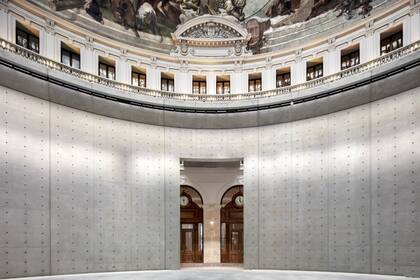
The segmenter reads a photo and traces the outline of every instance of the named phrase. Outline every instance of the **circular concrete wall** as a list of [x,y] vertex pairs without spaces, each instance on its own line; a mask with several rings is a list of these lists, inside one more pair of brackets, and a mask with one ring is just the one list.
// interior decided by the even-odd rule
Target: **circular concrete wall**
[[253,128],[229,129],[190,129],[148,125],[94,114],[49,102],[5,87],[0,87],[0,101],[1,205],[2,215],[0,235],[1,264],[0,277],[6,277],[106,271],[179,268],[179,210],[180,158],[224,159],[244,158],[245,220],[245,268],[339,271],[419,276],[419,206],[420,156],[418,152],[420,111],[420,87],[354,108],[299,121]]

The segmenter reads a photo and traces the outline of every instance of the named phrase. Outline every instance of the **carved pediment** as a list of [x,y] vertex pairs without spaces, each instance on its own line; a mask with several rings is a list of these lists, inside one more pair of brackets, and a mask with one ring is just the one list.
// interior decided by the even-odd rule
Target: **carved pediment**
[[239,39],[242,37],[240,33],[231,27],[221,23],[213,22],[207,22],[195,25],[183,32],[180,37],[182,38],[195,39]]
[[205,15],[200,17],[195,18],[179,26],[172,36],[177,49],[171,53],[174,55],[216,57],[237,56],[247,54],[246,46],[250,38],[250,36],[245,28],[233,17]]

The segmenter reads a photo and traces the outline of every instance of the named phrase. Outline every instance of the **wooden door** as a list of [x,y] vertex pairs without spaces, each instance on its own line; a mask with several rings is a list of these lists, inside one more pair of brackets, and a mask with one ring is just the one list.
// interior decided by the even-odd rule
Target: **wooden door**
[[184,205],[181,205],[181,217],[180,238],[181,236],[180,245],[180,253],[181,263],[199,263],[203,262],[203,212],[202,208],[192,201],[191,196],[184,192],[180,196],[185,198]]
[[184,263],[192,263],[195,261],[194,258],[196,248],[196,244],[195,244],[197,239],[195,230],[194,229],[194,224],[188,224],[184,223],[182,224],[181,225],[181,262]]
[[243,263],[243,205],[241,204],[238,205],[235,201],[238,196],[243,196],[241,191],[234,195],[231,201],[224,206],[221,210],[221,263]]
[[242,263],[243,261],[243,224],[241,223],[230,223],[229,225],[228,223],[229,231],[229,240],[228,244],[229,248],[229,262],[232,263]]

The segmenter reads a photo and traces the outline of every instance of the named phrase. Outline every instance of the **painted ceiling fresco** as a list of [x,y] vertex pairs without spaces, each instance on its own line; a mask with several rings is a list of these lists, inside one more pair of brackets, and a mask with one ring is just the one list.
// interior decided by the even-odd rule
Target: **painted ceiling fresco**
[[253,0],[133,0],[40,0],[56,11],[75,9],[82,11],[89,17],[104,25],[109,21],[123,25],[127,29],[132,29],[137,37],[142,32],[169,37],[176,30],[177,26],[191,19],[204,14],[231,16],[232,20],[238,20],[244,24],[253,37],[250,48],[253,52],[257,52],[261,46],[264,31],[273,26],[277,27],[304,21],[317,16],[329,10],[335,9],[341,11],[340,15],[345,14],[349,17],[356,13],[367,15],[371,9],[370,0]]

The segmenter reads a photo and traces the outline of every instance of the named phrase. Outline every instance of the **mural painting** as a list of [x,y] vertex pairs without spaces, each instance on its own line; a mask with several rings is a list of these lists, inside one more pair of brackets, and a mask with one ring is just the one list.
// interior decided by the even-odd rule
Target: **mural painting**
[[102,24],[106,23],[104,19],[117,23],[128,29],[132,29],[137,36],[141,36],[138,31],[168,37],[176,30],[177,26],[199,16],[208,14],[231,17],[232,20],[240,22],[252,36],[248,47],[254,53],[258,53],[264,43],[264,32],[271,27],[275,28],[308,20],[331,10],[336,10],[339,17],[345,15],[348,19],[357,14],[368,15],[371,10],[371,0],[346,0],[342,1],[334,0],[225,0],[43,0],[48,2],[49,6],[57,11],[72,9],[84,10],[87,16]]

